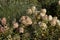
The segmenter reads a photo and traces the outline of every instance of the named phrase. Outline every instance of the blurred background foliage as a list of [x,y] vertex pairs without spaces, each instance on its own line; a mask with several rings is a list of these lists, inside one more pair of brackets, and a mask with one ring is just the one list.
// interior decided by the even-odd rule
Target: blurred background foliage
[[60,17],[60,7],[59,9],[60,6],[56,3],[58,3],[58,0],[0,0],[0,17],[3,17],[4,16],[8,18],[10,17],[10,18],[14,17],[12,18],[17,17],[17,19],[20,15],[21,16],[25,14],[25,10],[29,7],[33,5],[35,5],[38,9],[39,10],[42,8],[46,8],[47,9],[47,13],[48,15],[51,14],[51,15]]

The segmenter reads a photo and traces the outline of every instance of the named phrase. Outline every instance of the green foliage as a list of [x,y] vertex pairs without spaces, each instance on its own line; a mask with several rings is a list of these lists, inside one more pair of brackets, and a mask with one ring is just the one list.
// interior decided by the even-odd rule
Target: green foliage
[[[0,0],[0,18],[5,17],[7,18],[7,22],[9,22],[11,24],[11,21],[15,18],[17,19],[17,22],[22,15],[27,15],[25,14],[26,13],[27,8],[29,8],[30,6],[35,5],[39,11],[41,8],[46,8],[47,9],[47,13],[48,15],[57,16],[60,19],[60,5],[57,4],[58,0]],[[13,29],[12,28],[9,30],[5,34],[0,34],[0,40],[8,40],[9,39],[9,35],[12,35],[12,37],[11,38],[13,37],[14,38],[16,36],[16,38],[17,38],[17,36],[19,37],[20,36],[22,40],[58,40],[58,38],[60,37],[60,29],[59,28],[51,27],[50,26],[48,27],[47,31],[45,31],[43,30],[41,31],[41,28],[38,25],[35,25],[33,24],[32,26],[25,28],[25,33],[24,34],[19,34],[19,33],[12,32]],[[27,32],[30,33],[30,36],[27,38],[25,35]],[[32,17],[32,15],[30,16],[33,19],[33,21],[37,21],[37,20],[34,20],[34,18]],[[41,34],[44,33],[43,36]],[[53,34],[52,34],[52,31],[53,31]],[[46,32],[45,34],[44,32]],[[15,40],[13,39],[13,40]],[[19,40],[17,39],[17,40]],[[11,25],[10,25],[11,26]],[[12,32],[12,33],[11,33]],[[11,39],[10,39],[11,40]]]

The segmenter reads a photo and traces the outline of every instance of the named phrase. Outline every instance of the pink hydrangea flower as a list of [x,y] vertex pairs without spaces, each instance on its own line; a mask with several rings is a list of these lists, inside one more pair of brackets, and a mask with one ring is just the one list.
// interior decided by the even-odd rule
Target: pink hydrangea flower
[[6,21],[7,21],[5,17],[4,16],[1,20],[2,25],[6,25]]
[[32,21],[30,17],[26,16],[22,16],[20,20],[21,23],[27,26],[27,25],[31,25],[32,23]]

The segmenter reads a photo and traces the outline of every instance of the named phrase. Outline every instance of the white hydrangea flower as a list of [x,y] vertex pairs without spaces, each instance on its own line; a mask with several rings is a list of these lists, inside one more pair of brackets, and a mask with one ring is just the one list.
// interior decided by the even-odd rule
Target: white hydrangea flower
[[36,7],[34,6],[31,7],[33,14],[36,10]]
[[32,21],[30,17],[26,16],[22,16],[20,20],[20,22],[26,26],[33,24],[32,23]]
[[39,26],[41,23],[42,22],[38,22]]
[[47,28],[47,27],[46,23],[41,22],[39,26],[43,29],[42,30],[48,29]]
[[48,19],[50,22],[53,18],[51,15],[49,15]]
[[60,5],[60,0],[58,1],[58,5]]
[[41,12],[42,13],[46,13],[47,12],[46,9],[41,9],[40,13]]
[[22,27],[19,28],[19,33],[24,33],[24,28]]
[[57,20],[57,17],[55,17],[53,18]]
[[49,20],[48,19],[48,16],[46,15],[41,18],[45,21]]
[[51,21],[51,23],[50,21],[51,26],[55,26],[57,21],[57,17],[54,17]]
[[31,9],[27,9],[27,14],[32,14],[32,10]]
[[13,24],[13,28],[18,28],[18,26],[19,26],[17,22],[16,22],[14,23]]
[[41,18],[42,17],[46,15],[45,13],[40,13]]
[[57,20],[57,25],[60,26],[60,20]]

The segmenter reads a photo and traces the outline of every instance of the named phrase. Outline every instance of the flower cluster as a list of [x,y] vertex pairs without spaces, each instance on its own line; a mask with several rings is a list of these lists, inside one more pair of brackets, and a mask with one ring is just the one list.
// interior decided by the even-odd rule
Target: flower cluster
[[[51,26],[55,26],[58,25],[59,27],[60,22],[59,24],[60,20],[56,18],[58,17],[57,16],[53,17],[51,16],[53,15],[48,15],[46,14],[47,10],[45,8],[40,10],[41,11],[36,10],[36,8],[35,6],[31,7],[34,9],[35,7],[35,9],[34,11],[33,9],[34,13],[33,16],[35,13],[35,18],[37,18],[36,21],[39,17],[39,20],[43,23],[45,21],[49,23],[50,23]],[[32,11],[31,9],[29,12],[29,10],[26,12],[30,15],[31,12],[30,11]],[[39,21],[38,23],[40,24]],[[45,22],[45,24],[46,24],[46,23]],[[43,24],[42,23],[42,25],[43,25]]]
[[[37,39],[37,37],[39,37],[39,34],[41,34],[40,36],[42,37],[43,36],[44,39],[46,37],[46,35],[49,35],[49,34],[47,34],[47,31],[49,33],[49,31],[48,30],[50,30],[51,31],[51,35],[55,32],[53,30],[54,30],[54,28],[56,29],[56,28],[60,28],[60,20],[57,18],[57,16],[54,17],[52,17],[52,15],[48,15],[46,13],[47,12],[47,9],[44,8],[45,9],[37,10],[37,8],[35,6],[32,6],[32,7],[27,9],[26,14],[29,14],[25,16],[23,15],[23,16],[22,15],[18,22],[17,22],[17,19],[16,20],[12,21],[12,27],[9,27],[8,23],[7,23],[7,19],[4,17],[0,19],[0,33],[2,33],[6,35],[5,33],[7,33],[7,32],[12,32],[10,34],[8,33],[9,35],[7,36],[8,39],[10,39],[10,40],[19,40],[22,39],[22,36],[21,35],[23,35],[25,39],[25,37],[28,37],[26,39],[30,37],[30,35],[33,35],[34,36],[34,35],[37,36],[36,38],[33,38],[33,39]],[[12,34],[14,34],[15,33],[15,35],[13,36],[13,38],[12,38]],[[53,28],[50,30],[50,28]],[[39,30],[38,32],[37,30]],[[28,16],[28,15],[30,15]],[[32,16],[30,17],[30,16]],[[31,17],[33,17],[31,18]],[[57,27],[55,28],[55,27]],[[37,28],[39,28],[37,29]],[[39,33],[39,32],[41,32]],[[17,36],[15,37],[15,36]],[[36,26],[35,26],[36,25]],[[34,34],[33,33],[34,33]],[[32,37],[32,36],[31,37]],[[21,38],[20,38],[21,37]]]

